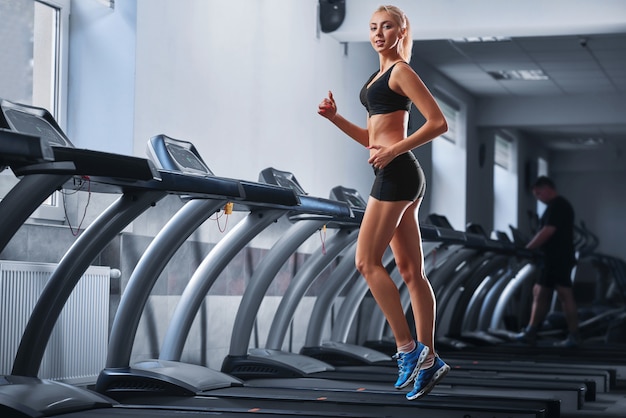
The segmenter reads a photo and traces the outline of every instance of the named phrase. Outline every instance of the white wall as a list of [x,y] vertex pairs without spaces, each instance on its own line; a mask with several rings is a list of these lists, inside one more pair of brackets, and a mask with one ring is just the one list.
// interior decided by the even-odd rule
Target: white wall
[[365,124],[365,112],[357,98],[362,84],[378,65],[377,57],[368,44],[349,45],[345,56],[343,45],[327,35],[317,33],[317,1],[266,0],[262,1],[236,0],[226,2],[208,0],[138,0],[135,94],[134,154],[142,155],[149,137],[160,133],[193,142],[216,175],[256,181],[259,171],[269,166],[293,172],[308,193],[326,197],[331,188],[339,184],[357,189],[367,197],[373,174],[367,162],[368,152],[316,113],[318,104],[329,89],[333,90],[340,112],[357,123]]
[[317,0],[265,0],[261,1],[237,0],[223,2],[212,0],[126,0],[116,2],[114,10],[104,7],[98,1],[72,1],[70,75],[68,134],[77,147],[144,156],[146,142],[151,136],[162,133],[193,142],[216,175],[256,180],[260,170],[269,166],[293,172],[306,190],[313,195],[327,196],[331,188],[339,184],[357,189],[367,197],[372,177],[366,151],[316,114],[317,105],[331,88],[342,113],[357,123],[365,124],[365,112],[358,100],[358,92],[363,82],[377,67],[377,56],[366,43],[350,44],[347,49],[331,36],[317,32]]
[[114,10],[104,6],[97,1],[72,0],[70,20],[69,72],[67,132],[70,139],[77,147],[123,154],[132,154],[134,114],[135,53],[135,30],[136,12],[135,1],[130,0],[118,1]]
[[571,201],[576,214],[576,222],[584,221],[589,229],[599,237],[598,252],[620,257],[626,260],[626,249],[624,237],[626,230],[626,193],[624,193],[624,184],[626,184],[626,159],[623,151],[618,148],[603,151],[597,150],[559,152],[558,156],[552,155],[550,159],[550,174],[553,178],[560,193]]

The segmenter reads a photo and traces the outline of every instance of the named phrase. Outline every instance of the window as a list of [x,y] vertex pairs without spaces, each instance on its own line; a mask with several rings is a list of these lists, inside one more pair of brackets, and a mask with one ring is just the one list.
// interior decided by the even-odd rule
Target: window
[[511,150],[512,148],[511,141],[507,139],[500,135],[496,134],[495,139],[495,148],[494,163],[499,166],[505,170],[510,170],[511,166],[511,162],[512,154]]
[[518,173],[516,161],[517,155],[517,143],[515,139],[504,132],[495,133],[494,143],[494,230],[504,232],[511,236],[509,225],[517,227],[518,223]]
[[[69,10],[70,0],[1,0],[0,5],[0,14],[3,18],[0,27],[0,38],[4,40],[0,46],[0,60],[3,66],[0,81],[0,97],[13,101],[45,108],[50,111],[61,126],[65,126],[65,100],[67,89],[67,54]],[[58,193],[54,193],[32,217],[60,221],[64,219],[63,210],[59,203]],[[0,177],[0,197],[4,196],[18,180],[8,171],[4,171]]]
[[466,158],[465,138],[466,112],[451,99],[449,95],[443,95],[436,92],[434,96],[445,116],[448,124],[448,131],[440,137],[446,140],[436,139],[432,144],[432,181],[433,187],[428,188],[431,197],[430,212],[446,216],[455,229],[464,230],[466,221]]
[[435,96],[435,100],[436,100],[445,117],[448,124],[448,131],[441,136],[443,138],[453,143],[457,142],[458,129],[459,121],[459,110],[454,106],[447,101]]

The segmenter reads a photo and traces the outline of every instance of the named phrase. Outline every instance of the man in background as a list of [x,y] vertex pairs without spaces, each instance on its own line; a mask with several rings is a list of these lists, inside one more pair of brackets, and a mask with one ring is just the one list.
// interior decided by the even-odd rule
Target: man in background
[[568,335],[566,339],[556,344],[563,347],[576,347],[580,342],[577,307],[574,297],[571,274],[576,262],[574,243],[574,211],[572,205],[563,197],[559,195],[553,182],[550,178],[541,175],[532,186],[532,192],[536,199],[547,205],[545,210],[540,219],[540,228],[525,248],[536,250],[541,250],[544,256],[541,265],[541,272],[533,288],[533,300],[529,322],[524,331],[516,335],[515,340],[531,344],[535,343],[538,331],[548,312],[553,291],[556,290],[568,327]]

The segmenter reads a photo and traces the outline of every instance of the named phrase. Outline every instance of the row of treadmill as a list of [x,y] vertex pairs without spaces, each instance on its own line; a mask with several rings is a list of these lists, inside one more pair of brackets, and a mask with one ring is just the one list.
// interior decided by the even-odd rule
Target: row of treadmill
[[[622,340],[626,293],[623,261],[597,256],[610,266],[610,291],[597,298],[606,305],[580,323],[588,342],[571,350],[553,348],[550,343],[564,336],[564,329],[555,318],[535,347],[513,343],[511,337],[528,316],[533,278],[537,273],[536,254],[521,249],[515,229],[513,243],[503,235],[491,239],[478,225],[470,225],[465,232],[452,229],[443,216],[431,215],[422,228],[426,271],[437,297],[437,350],[453,370],[428,396],[412,402],[392,386],[398,368],[392,357],[396,349],[385,320],[355,268],[354,252],[365,203],[355,190],[338,185],[327,199],[307,195],[292,173],[269,168],[260,173],[258,182],[215,176],[190,142],[159,135],[148,140],[148,159],[75,148],[47,110],[4,100],[0,102],[0,168],[9,167],[20,180],[0,202],[0,252],[39,205],[56,189],[74,189],[75,180],[89,178],[91,191],[120,195],[79,237],[59,262],[28,320],[10,375],[0,377],[0,417],[166,417],[203,416],[248,417],[255,415],[283,417],[386,417],[533,418],[626,416],[626,346]],[[37,377],[52,329],[77,282],[102,249],[132,221],[169,195],[177,195],[186,202],[154,238],[132,272],[112,324],[106,365],[92,388],[78,387]],[[288,228],[255,267],[236,314],[229,352],[220,371],[180,361],[193,321],[213,284],[232,259],[255,237],[283,216],[290,220]],[[229,204],[246,215],[213,247],[189,280],[174,311],[157,358],[131,364],[131,354],[140,319],[157,278],[183,243],[210,217]],[[283,265],[309,237],[324,227],[333,231],[322,250],[312,253],[298,269],[280,301],[264,347],[249,348],[256,318],[266,293]],[[298,354],[282,349],[298,305],[311,286],[332,265],[312,307],[304,346]],[[382,260],[399,288],[407,316],[412,321],[409,297],[389,251]]]

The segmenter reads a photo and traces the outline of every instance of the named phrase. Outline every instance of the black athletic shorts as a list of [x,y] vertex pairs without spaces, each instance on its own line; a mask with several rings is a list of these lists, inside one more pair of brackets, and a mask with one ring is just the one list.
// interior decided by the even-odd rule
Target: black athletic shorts
[[542,267],[541,272],[537,280],[537,284],[550,288],[554,288],[557,286],[572,287],[571,273],[574,265],[569,263],[562,263],[556,264],[545,263]]
[[424,174],[416,158],[411,151],[398,156],[382,169],[374,168],[374,172],[376,176],[370,195],[378,200],[385,201],[414,201],[424,196],[426,188],[426,183]]

